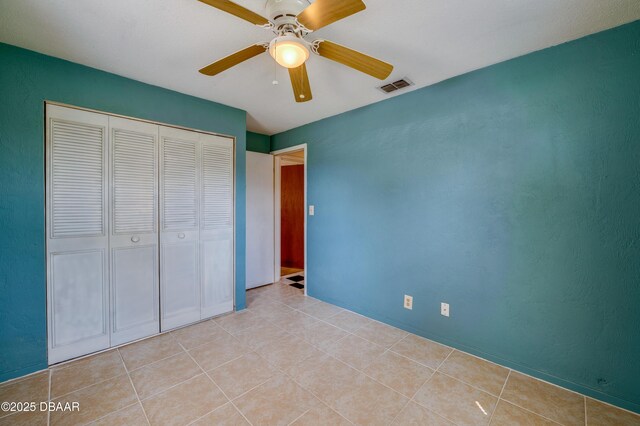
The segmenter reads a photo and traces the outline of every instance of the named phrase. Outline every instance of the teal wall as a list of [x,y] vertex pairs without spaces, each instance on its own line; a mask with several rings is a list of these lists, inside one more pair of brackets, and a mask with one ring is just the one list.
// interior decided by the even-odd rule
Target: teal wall
[[236,303],[238,309],[244,309],[245,265],[245,160],[246,116],[244,111],[148,85],[121,77],[0,43],[0,381],[26,374],[47,367],[44,202],[44,99],[98,110],[236,136]]
[[[272,150],[308,143],[308,199],[316,208],[308,226],[308,290],[311,295],[564,386],[640,412],[640,21],[503,63],[391,99],[272,136]],[[414,296],[413,311],[402,309],[403,294]],[[441,300],[451,304],[451,318],[438,314]]]
[[263,153],[270,153],[270,136],[262,134],[246,131],[246,150],[249,151]]

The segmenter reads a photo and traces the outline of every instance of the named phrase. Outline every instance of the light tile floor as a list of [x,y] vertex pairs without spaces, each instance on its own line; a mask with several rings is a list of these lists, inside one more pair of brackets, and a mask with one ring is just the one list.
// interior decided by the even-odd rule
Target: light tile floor
[[248,291],[248,310],[204,322],[60,366],[25,378],[0,385],[0,401],[27,401],[80,402],[80,412],[0,413],[0,425],[68,425],[83,424],[118,425],[351,425],[640,425],[640,417],[431,341],[308,297],[282,280],[276,284]]

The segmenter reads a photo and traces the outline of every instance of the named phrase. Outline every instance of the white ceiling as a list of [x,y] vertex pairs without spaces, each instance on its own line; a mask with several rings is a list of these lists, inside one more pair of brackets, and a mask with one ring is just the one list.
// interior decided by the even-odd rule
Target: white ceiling
[[[214,77],[206,77],[196,71],[204,65],[257,42],[270,40],[272,33],[194,0],[0,0],[0,41],[44,53],[148,83],[246,110],[248,130],[273,134],[390,97],[375,89],[383,82],[312,54],[308,68],[314,99],[308,103],[295,104],[286,69],[277,69],[278,86],[271,85],[276,71],[275,63],[266,53]],[[322,29],[311,36],[331,40],[380,58],[396,66],[388,82],[407,76],[419,88],[486,66],[639,19],[640,0],[365,0],[367,10]],[[265,0],[236,0],[244,6],[264,15]]]

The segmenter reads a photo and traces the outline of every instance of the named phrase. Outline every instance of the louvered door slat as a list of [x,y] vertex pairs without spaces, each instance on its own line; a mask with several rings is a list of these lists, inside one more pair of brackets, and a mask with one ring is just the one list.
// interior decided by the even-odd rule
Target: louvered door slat
[[202,180],[203,184],[202,195],[203,203],[202,212],[202,229],[208,229],[224,228],[232,225],[233,188],[232,161],[232,149],[229,147],[203,144],[202,151]]
[[94,236],[104,234],[104,157],[105,129],[98,126],[53,119],[50,124],[51,144],[51,191],[50,196],[52,208],[51,229],[53,238],[66,237]]
[[156,201],[155,193],[156,165],[156,137],[152,134],[143,134],[127,130],[115,129],[112,136],[113,164],[113,188],[114,234],[154,232],[156,220]]
[[163,172],[164,188],[164,220],[163,227],[167,230],[177,230],[192,229],[197,227],[197,190],[196,143],[192,141],[183,141],[165,138],[163,152],[164,168]]

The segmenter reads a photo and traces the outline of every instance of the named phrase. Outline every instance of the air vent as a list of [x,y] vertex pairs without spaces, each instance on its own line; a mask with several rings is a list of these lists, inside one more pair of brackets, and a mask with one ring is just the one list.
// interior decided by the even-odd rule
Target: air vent
[[413,83],[409,80],[405,78],[400,80],[387,84],[378,88],[385,93],[390,93],[413,85]]

